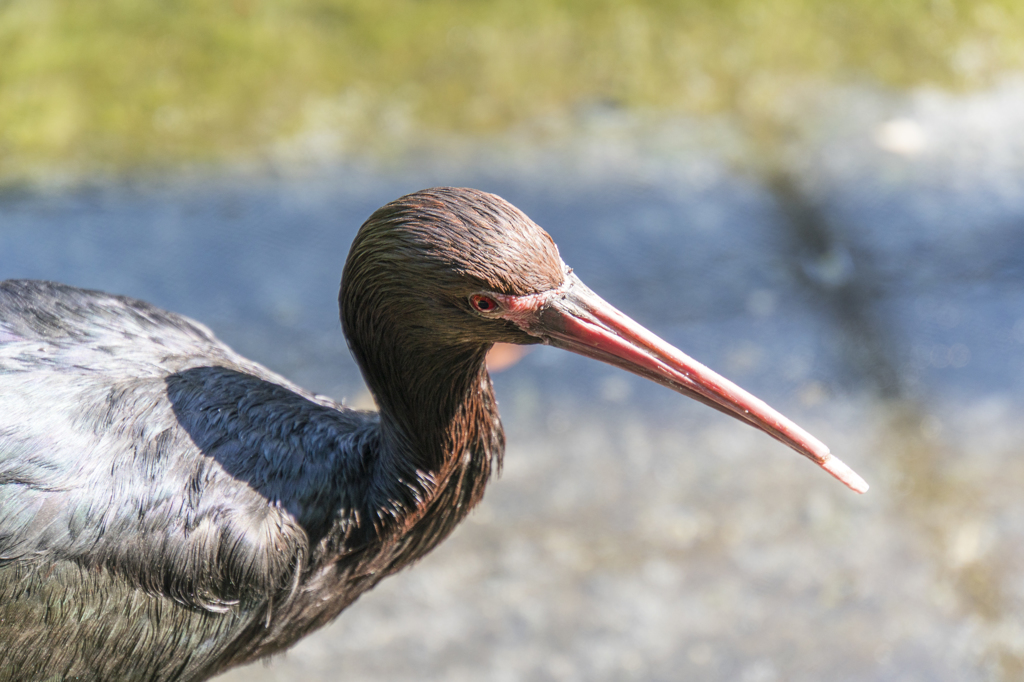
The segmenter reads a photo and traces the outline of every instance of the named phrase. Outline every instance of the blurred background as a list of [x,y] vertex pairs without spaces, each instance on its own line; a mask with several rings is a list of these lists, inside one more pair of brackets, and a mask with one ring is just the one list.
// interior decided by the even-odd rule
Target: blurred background
[[762,434],[634,376],[544,347],[494,377],[509,441],[504,472],[470,520],[431,556],[363,597],[333,624],[280,657],[223,675],[224,682],[445,680],[450,681],[1004,681],[1024,679],[1024,201],[1024,3],[1014,0],[232,0],[216,4],[194,0],[0,0],[0,278],[45,278],[139,297],[198,319],[241,352],[311,389],[364,407],[371,403],[340,334],[335,298],[342,265],[355,230],[376,207],[406,192],[433,185],[467,185],[502,194],[550,231],[567,261],[595,291],[664,338],[769,401],[817,435],[873,485],[861,498]]

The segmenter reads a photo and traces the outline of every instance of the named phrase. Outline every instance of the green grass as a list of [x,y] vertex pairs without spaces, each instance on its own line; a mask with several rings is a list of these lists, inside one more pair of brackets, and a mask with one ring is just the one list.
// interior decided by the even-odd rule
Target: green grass
[[809,85],[867,83],[900,88],[926,83],[954,89],[982,87],[998,75],[1024,66],[1024,2],[1013,0],[265,0],[0,0],[0,178],[26,178],[41,170],[127,172],[137,168],[254,157],[303,130],[328,131],[323,143],[367,148],[404,130],[461,134],[487,134],[569,113],[592,102],[610,102],[629,108],[696,115],[726,113],[757,126],[778,117],[790,96]]

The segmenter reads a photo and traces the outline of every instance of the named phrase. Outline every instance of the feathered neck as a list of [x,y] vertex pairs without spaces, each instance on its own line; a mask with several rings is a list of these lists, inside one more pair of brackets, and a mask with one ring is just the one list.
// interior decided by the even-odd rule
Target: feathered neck
[[378,541],[401,544],[392,553],[391,565],[401,565],[424,554],[445,538],[480,500],[491,475],[501,467],[505,441],[490,378],[485,365],[487,345],[439,346],[429,350],[430,344],[416,343],[409,349],[403,341],[408,335],[399,333],[365,336],[349,331],[349,344],[379,408],[379,446],[372,465],[371,489],[367,496]]

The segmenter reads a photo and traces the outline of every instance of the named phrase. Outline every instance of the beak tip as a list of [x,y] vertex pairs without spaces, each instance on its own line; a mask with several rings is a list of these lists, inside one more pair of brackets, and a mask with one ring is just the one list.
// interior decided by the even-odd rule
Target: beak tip
[[855,492],[862,494],[866,493],[870,487],[864,479],[855,472],[847,465],[834,455],[830,455],[826,461],[821,463],[821,467]]

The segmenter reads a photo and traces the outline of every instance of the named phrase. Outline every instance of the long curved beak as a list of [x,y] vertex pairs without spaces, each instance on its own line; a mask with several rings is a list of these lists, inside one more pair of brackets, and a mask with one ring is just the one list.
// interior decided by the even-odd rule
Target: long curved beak
[[649,379],[750,424],[777,439],[816,463],[855,492],[865,493],[869,486],[860,476],[832,454],[824,444],[762,401],[681,352],[620,312],[589,289],[570,271],[564,286],[544,298],[528,315],[518,316],[517,323],[528,333],[551,345],[608,363]]

